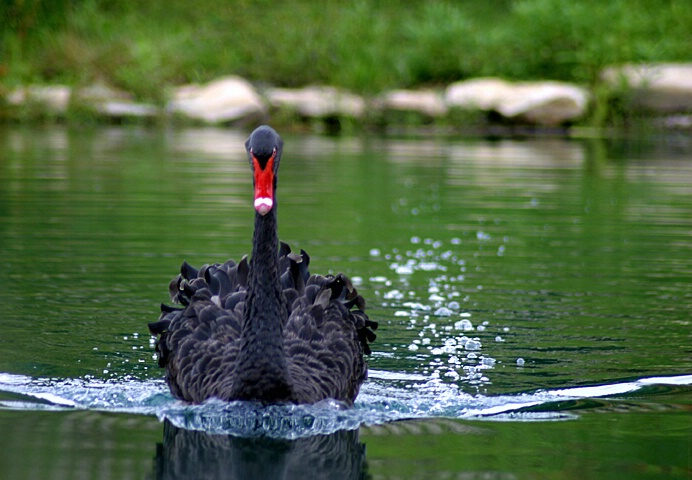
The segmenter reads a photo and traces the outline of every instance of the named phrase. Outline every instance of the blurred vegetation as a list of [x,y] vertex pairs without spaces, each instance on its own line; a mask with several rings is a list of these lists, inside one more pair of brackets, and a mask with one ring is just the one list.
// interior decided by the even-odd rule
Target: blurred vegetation
[[495,0],[487,2],[433,0],[425,2],[358,0],[353,2],[290,0],[280,2],[265,0],[151,0],[143,3],[126,0],[3,0],[0,6],[0,82],[5,88],[28,83],[64,83],[75,85],[103,81],[134,93],[138,98],[161,102],[165,86],[208,80],[226,74],[239,74],[250,80],[280,86],[327,84],[345,87],[361,93],[376,93],[388,88],[444,85],[455,80],[489,75],[515,79],[557,79],[592,85],[603,66],[625,62],[691,61],[692,3],[688,0]]

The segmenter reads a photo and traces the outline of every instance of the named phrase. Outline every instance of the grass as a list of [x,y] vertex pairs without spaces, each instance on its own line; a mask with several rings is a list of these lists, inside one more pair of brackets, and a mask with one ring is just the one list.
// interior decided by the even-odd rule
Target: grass
[[100,80],[133,93],[138,99],[163,103],[167,87],[190,82],[202,82],[227,74],[238,74],[258,83],[292,87],[314,84],[329,84],[372,95],[387,89],[439,86],[470,77],[497,76],[512,79],[558,79],[593,87],[603,66],[628,62],[691,61],[692,2],[685,0],[494,0],[486,2],[432,0],[425,2],[358,0],[352,2],[324,1],[212,0],[151,0],[143,3],[124,0],[4,0],[0,7],[0,89],[29,83],[83,85]]

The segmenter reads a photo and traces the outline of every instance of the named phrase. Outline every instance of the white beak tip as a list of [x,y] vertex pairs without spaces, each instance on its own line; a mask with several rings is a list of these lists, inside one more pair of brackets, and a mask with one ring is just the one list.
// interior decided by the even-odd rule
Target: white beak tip
[[254,204],[255,210],[261,215],[265,215],[272,209],[273,205],[273,200],[270,198],[263,197],[259,197],[255,199]]

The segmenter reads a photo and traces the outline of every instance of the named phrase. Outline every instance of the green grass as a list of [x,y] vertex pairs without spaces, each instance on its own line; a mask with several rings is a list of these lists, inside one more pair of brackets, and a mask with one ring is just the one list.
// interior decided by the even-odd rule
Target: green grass
[[238,74],[258,83],[292,87],[313,84],[329,84],[372,95],[387,89],[439,86],[470,77],[499,76],[511,79],[557,79],[593,86],[603,66],[628,62],[692,61],[692,3],[687,0],[492,0],[484,2],[431,0],[424,2],[357,0],[353,2],[322,1],[214,0],[151,0],[143,3],[126,0],[4,0],[0,6],[0,83],[5,89],[28,83],[65,83],[79,86],[100,80],[131,92],[141,100],[163,102],[167,86],[210,80],[221,75]]

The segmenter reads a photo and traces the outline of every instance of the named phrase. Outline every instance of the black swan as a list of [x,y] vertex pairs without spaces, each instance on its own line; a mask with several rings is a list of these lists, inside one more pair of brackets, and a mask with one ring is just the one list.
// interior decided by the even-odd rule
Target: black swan
[[245,145],[253,174],[255,215],[252,254],[250,261],[245,257],[236,264],[232,259],[222,264],[206,265],[198,270],[183,262],[180,274],[171,281],[169,288],[172,302],[182,304],[182,309],[162,305],[159,321],[148,324],[151,333],[158,336],[156,344],[159,366],[166,368],[165,379],[174,397],[188,402],[199,403],[210,398],[225,400],[248,400],[266,403],[313,403],[326,399],[334,399],[352,405],[368,373],[364,355],[370,353],[369,342],[374,342],[377,323],[370,320],[364,312],[365,302],[345,275],[309,275],[309,257],[302,249],[299,255],[278,239],[276,187],[283,140],[270,126],[261,126],[252,132]]

